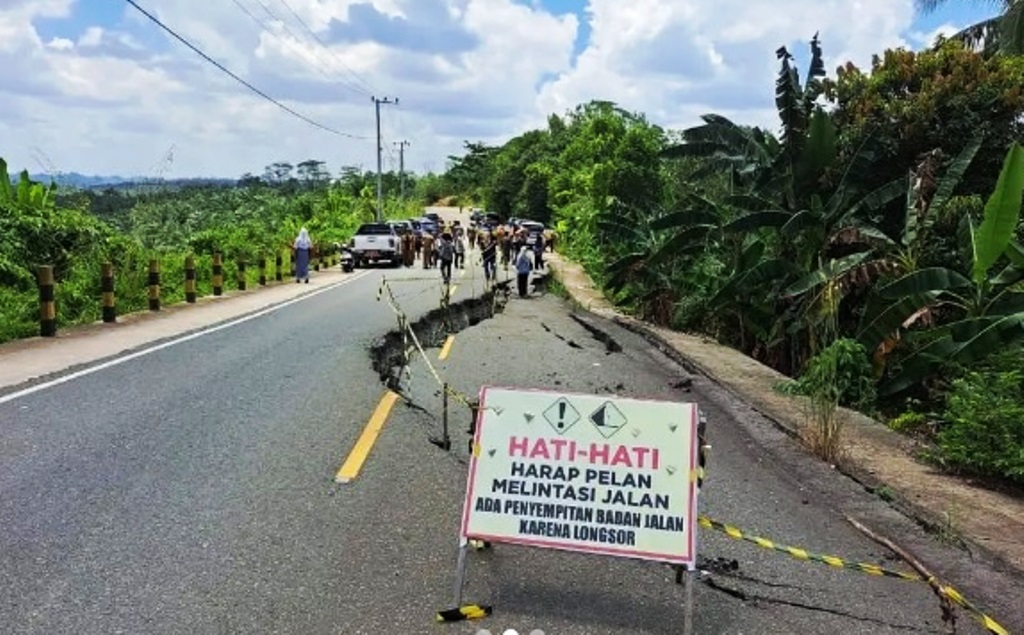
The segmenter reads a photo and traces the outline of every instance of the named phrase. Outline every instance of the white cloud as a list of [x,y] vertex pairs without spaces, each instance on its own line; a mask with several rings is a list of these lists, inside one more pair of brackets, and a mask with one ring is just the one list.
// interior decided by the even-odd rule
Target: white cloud
[[782,44],[800,58],[806,58],[807,42],[819,31],[829,69],[848,59],[865,66],[872,55],[888,47],[906,45],[901,36],[913,19],[913,0],[791,0],[783,6],[775,2],[747,0],[636,0],[628,3],[617,0],[589,0],[592,34],[590,44],[577,59],[576,67],[541,90],[539,100],[542,110],[560,111],[593,97],[615,101],[628,109],[646,112],[651,119],[667,125],[693,125],[701,112],[733,113],[742,122],[778,127],[771,109],[773,97],[773,77],[779,67],[774,52]]
[[46,47],[59,51],[66,51],[74,48],[75,44],[70,40],[66,38],[54,37],[47,43]]
[[[159,18],[223,64],[296,111],[330,127],[365,138],[334,137],[294,118],[232,81],[130,8],[121,24],[94,24],[71,36],[41,38],[33,23],[39,17],[68,17],[74,0],[0,0],[0,95],[8,109],[0,123],[1,155],[32,168],[32,148],[41,147],[63,171],[145,174],[174,143],[177,151],[169,175],[239,175],[278,160],[325,159],[334,170],[345,164],[375,166],[372,96],[398,96],[399,106],[382,106],[382,123],[389,156],[393,141],[409,139],[405,165],[413,170],[444,169],[444,156],[460,152],[464,138],[497,143],[591,99],[608,99],[670,127],[693,125],[701,113],[718,112],[740,121],[774,127],[773,90],[777,48],[785,43],[800,58],[806,58],[806,42],[819,30],[830,69],[849,59],[866,66],[871,55],[893,45],[920,44],[933,34],[907,33],[913,17],[913,0],[791,0],[787,5],[761,0],[588,0],[586,14],[555,16],[535,0],[289,0],[289,4],[330,48],[327,52],[280,3],[266,3],[280,20],[272,20],[256,2],[242,0],[269,29],[264,31],[232,3],[171,0],[148,3]],[[578,56],[572,55],[580,20],[590,20],[590,40]]]
[[85,32],[78,38],[78,45],[84,47],[97,47],[101,42],[104,35],[104,28],[97,26],[92,26],[87,28]]
[[946,23],[928,32],[912,31],[908,34],[908,38],[916,45],[920,47],[932,47],[940,36],[947,38],[959,32],[961,28],[949,23]]

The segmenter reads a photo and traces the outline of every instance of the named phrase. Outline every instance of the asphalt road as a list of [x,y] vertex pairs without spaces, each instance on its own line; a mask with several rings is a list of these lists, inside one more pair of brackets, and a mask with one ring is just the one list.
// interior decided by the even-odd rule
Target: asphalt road
[[[464,442],[468,410],[452,405],[455,452],[444,452],[427,441],[439,431],[440,400],[437,383],[421,362],[413,363],[405,400],[395,407],[358,478],[340,485],[333,478],[385,392],[366,355],[369,344],[396,324],[390,308],[376,299],[380,275],[388,275],[403,310],[412,318],[438,305],[438,273],[415,269],[378,272],[247,322],[172,346],[0,405],[0,633],[465,633],[543,630],[547,634],[680,633],[683,595],[666,566],[500,546],[472,556],[465,598],[495,605],[495,614],[485,622],[435,626],[432,614],[450,603],[458,525],[466,478]],[[484,383],[699,400],[712,417],[713,472],[700,501],[703,512],[800,546],[900,568],[838,516],[832,504],[858,495],[790,448],[791,442],[764,425],[752,428],[746,412],[697,378],[690,393],[672,386],[687,376],[630,334],[614,332],[624,351],[611,354],[570,316],[562,302],[548,298],[511,301],[506,313],[459,334],[439,370],[459,390],[473,395]],[[707,533],[700,536],[702,558],[737,559],[738,570],[711,578],[734,594],[696,584],[696,633],[856,633],[941,632],[937,604],[924,586],[786,560],[775,554]],[[483,288],[478,267],[458,279],[457,300]]]
[[[370,342],[395,327],[394,313],[376,298],[380,277],[387,274],[410,317],[439,306],[439,272],[419,269],[376,271],[349,284],[230,328],[214,332],[0,405],[0,633],[203,633],[268,632],[321,633],[382,632],[380,627],[358,627],[360,589],[392,578],[390,562],[384,569],[359,568],[357,554],[387,550],[387,532],[378,510],[384,502],[373,488],[341,488],[332,479],[384,392],[366,354]],[[468,283],[455,299],[473,291]]]

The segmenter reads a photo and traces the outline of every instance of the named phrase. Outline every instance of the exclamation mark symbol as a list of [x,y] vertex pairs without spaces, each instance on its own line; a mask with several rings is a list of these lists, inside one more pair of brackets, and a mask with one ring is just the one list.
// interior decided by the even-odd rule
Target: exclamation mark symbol
[[565,425],[565,415],[567,403],[563,401],[558,403],[559,409],[559,421],[557,425],[558,429],[563,429]]

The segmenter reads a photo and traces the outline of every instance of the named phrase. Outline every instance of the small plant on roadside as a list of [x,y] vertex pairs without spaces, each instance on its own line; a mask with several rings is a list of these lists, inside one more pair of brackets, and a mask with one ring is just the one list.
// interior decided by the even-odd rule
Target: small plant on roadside
[[836,400],[839,405],[850,407],[862,411],[869,411],[873,409],[876,397],[873,373],[868,355],[864,347],[856,341],[848,338],[841,338],[836,340],[809,361],[806,371],[796,380],[781,384],[778,388],[782,393],[809,396],[825,391],[831,392],[830,397]]
[[931,436],[932,430],[929,418],[925,414],[913,411],[906,411],[891,419],[887,423],[887,427],[896,432],[909,435],[916,435]]
[[896,498],[891,488],[887,485],[883,485],[875,490],[875,494],[882,500],[886,502],[891,502]]
[[1024,483],[1024,372],[1017,370],[1004,370],[993,369],[974,372],[954,381],[952,389],[947,398],[944,416],[945,426],[939,431],[937,458],[947,466],[983,476],[1002,477],[1018,483]]

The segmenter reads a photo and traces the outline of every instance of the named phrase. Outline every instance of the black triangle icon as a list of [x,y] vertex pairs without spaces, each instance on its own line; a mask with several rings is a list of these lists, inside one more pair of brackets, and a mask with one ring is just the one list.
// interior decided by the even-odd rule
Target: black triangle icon
[[605,427],[605,420],[606,406],[602,405],[600,409],[593,413],[591,418],[595,424],[599,427]]

